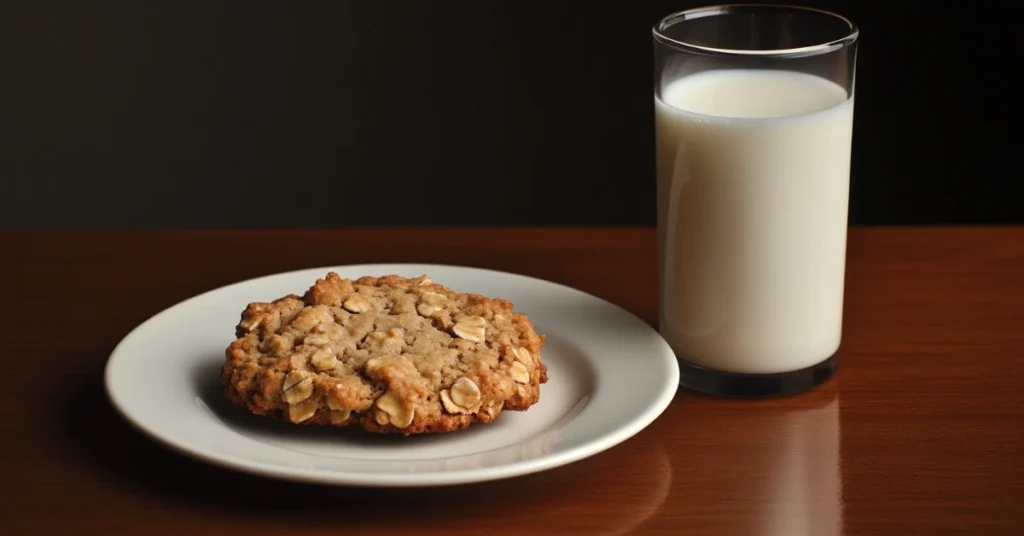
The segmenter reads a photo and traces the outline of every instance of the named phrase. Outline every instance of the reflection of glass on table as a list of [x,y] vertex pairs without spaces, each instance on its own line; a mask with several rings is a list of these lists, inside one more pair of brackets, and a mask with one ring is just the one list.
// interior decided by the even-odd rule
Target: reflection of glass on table
[[695,440],[681,441],[672,454],[675,475],[670,503],[678,506],[676,515],[717,533],[762,536],[830,536],[843,534],[841,455],[840,394],[834,383],[797,397],[757,401],[710,401],[704,398],[686,397],[679,402],[688,407],[687,429],[677,432]]

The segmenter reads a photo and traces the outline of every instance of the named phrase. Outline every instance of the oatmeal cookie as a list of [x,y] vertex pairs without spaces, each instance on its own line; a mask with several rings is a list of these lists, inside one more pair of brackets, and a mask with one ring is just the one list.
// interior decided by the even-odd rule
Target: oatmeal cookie
[[371,432],[413,434],[447,432],[494,421],[503,410],[524,411],[539,400],[540,384],[547,382],[547,369],[539,354],[545,337],[537,334],[527,315],[513,311],[512,302],[472,294],[456,293],[424,276],[409,279],[394,275],[348,280],[332,272],[315,283],[303,296],[289,295],[270,302],[249,303],[235,329],[236,338],[227,349],[221,377],[228,399],[255,414],[304,425],[359,426]]

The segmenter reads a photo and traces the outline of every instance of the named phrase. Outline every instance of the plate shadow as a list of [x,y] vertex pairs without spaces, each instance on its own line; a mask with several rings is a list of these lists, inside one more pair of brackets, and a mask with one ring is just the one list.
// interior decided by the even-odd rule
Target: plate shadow
[[[518,511],[525,509],[538,513],[551,510],[550,515],[559,515],[552,508],[567,497],[586,494],[589,481],[608,473],[601,466],[602,455],[536,474],[483,483],[423,488],[376,488],[331,486],[270,479],[209,465],[173,451],[147,438],[117,414],[104,392],[102,369],[87,374],[68,376],[68,384],[61,386],[50,408],[53,440],[70,449],[76,461],[101,474],[97,478],[116,482],[132,494],[150,495],[181,507],[270,522],[293,523],[298,515],[307,523],[323,522],[348,527],[355,525],[421,527],[426,523],[445,525],[508,517],[511,498]],[[204,380],[202,395],[216,413],[237,426],[276,430],[277,423],[263,421],[220,399],[218,383]],[[356,437],[355,430],[321,430],[312,428],[301,432],[317,437],[337,436],[387,447],[408,439],[403,436]],[[401,509],[389,509],[385,520],[377,510],[384,504],[392,504],[401,502]],[[452,505],[458,505],[459,519],[452,518]]]

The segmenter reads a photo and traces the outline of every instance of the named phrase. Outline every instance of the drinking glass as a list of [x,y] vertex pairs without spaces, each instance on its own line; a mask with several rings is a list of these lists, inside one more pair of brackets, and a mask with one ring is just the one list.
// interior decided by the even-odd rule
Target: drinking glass
[[769,5],[725,5],[681,11],[665,17],[654,26],[659,280],[659,330],[679,359],[683,386],[725,396],[770,396],[804,391],[830,379],[838,367],[842,330],[855,72],[858,29],[847,17],[811,8]]

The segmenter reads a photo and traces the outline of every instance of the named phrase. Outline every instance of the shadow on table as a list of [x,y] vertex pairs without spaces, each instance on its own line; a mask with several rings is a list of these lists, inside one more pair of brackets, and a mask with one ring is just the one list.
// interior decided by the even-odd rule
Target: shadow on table
[[[189,510],[209,511],[261,523],[331,523],[347,529],[360,526],[443,527],[471,526],[478,530],[558,517],[560,527],[592,534],[617,534],[636,526],[657,511],[667,495],[673,477],[669,458],[660,444],[643,441],[628,441],[612,450],[561,468],[533,475],[480,484],[424,488],[365,488],[324,486],[267,479],[208,465],[171,451],[143,436],[118,415],[104,394],[102,372],[76,377],[56,406],[61,413],[56,419],[58,439],[78,453],[88,465],[134,494],[150,495]],[[649,492],[642,497],[619,497],[609,483],[623,480],[650,480]]]

